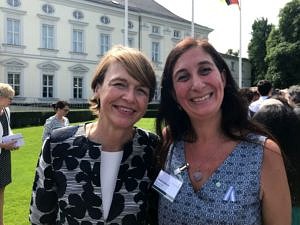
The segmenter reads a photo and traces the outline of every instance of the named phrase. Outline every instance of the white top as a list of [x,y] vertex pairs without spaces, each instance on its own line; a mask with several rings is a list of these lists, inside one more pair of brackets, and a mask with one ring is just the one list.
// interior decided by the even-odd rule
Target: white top
[[262,103],[264,101],[270,97],[268,96],[259,96],[261,97],[257,100],[253,102],[249,105],[249,110],[255,113],[256,112],[259,110],[260,106]]
[[120,165],[123,155],[123,151],[112,152],[102,151],[101,152],[101,161],[100,172],[101,190],[102,194],[103,216],[105,220],[106,220],[108,216],[112,200],[115,187],[118,173]]

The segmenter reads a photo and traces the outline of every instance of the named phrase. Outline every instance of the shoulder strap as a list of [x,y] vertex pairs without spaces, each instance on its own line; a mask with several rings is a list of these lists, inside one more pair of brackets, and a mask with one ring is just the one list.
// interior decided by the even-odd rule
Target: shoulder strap
[[10,121],[8,113],[6,109],[7,108],[3,108],[4,113],[6,117],[8,124],[9,125],[10,125]]

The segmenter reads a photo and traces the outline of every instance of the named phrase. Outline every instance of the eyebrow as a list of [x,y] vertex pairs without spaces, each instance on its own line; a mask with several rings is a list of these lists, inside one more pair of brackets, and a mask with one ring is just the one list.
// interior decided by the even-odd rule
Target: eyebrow
[[[118,78],[113,78],[113,79],[109,81],[109,85],[111,82],[119,81],[123,82],[128,83],[128,79],[127,81],[126,79],[117,77]],[[139,87],[151,89],[147,86],[142,84],[140,84],[142,83],[134,78],[132,79],[136,80],[139,84],[137,86]]]
[[[208,65],[212,66],[215,64],[210,61],[206,60],[203,61],[201,61],[197,63],[197,66]],[[174,75],[175,78],[177,74],[183,71],[186,71],[186,69],[184,68],[181,69],[173,73]]]

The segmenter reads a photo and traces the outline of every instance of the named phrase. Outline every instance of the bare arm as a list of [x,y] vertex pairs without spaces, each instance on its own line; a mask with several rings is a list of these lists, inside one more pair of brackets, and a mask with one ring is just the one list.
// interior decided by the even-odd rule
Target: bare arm
[[262,190],[262,213],[263,217],[264,225],[291,225],[291,201],[289,188],[286,173],[282,156],[280,152],[280,147],[273,141],[267,138],[264,148],[264,156],[262,168],[261,182]]

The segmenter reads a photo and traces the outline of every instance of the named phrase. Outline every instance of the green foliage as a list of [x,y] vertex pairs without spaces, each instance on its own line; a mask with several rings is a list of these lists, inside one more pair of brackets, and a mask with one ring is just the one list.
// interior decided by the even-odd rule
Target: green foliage
[[268,20],[264,18],[259,19],[255,20],[252,26],[252,38],[250,41],[248,48],[249,61],[251,62],[252,68],[252,84],[256,84],[259,80],[263,79],[267,70],[267,66],[264,60],[264,59],[266,55],[266,42],[269,35],[272,29],[272,25],[268,24]]
[[[29,225],[29,220],[28,220],[30,201],[33,181],[35,173],[35,169],[37,162],[38,157],[40,153],[42,144],[41,139],[43,129],[42,125],[37,127],[29,127],[17,129],[12,130],[15,133],[22,133],[24,137],[25,145],[18,150],[12,152],[12,175],[13,179],[12,183],[7,186],[5,192],[4,219],[5,225]],[[149,130],[154,131],[154,119],[148,118],[144,118],[138,122],[136,126]]]
[[291,2],[287,3],[285,7],[280,11],[279,16],[279,29],[273,29],[267,41],[267,53],[266,60],[268,67],[266,78],[273,82],[274,87],[279,88],[286,88],[292,85],[300,83],[300,39],[300,0],[292,0]]
[[278,29],[271,25],[267,25],[267,20],[263,19],[255,21],[252,27],[253,31],[251,41],[248,47],[249,59],[252,65],[252,80],[254,85],[258,80],[265,79],[270,80],[275,88],[286,88],[292,85],[300,83],[300,4],[300,0],[293,0],[286,4],[279,14],[279,25]]

